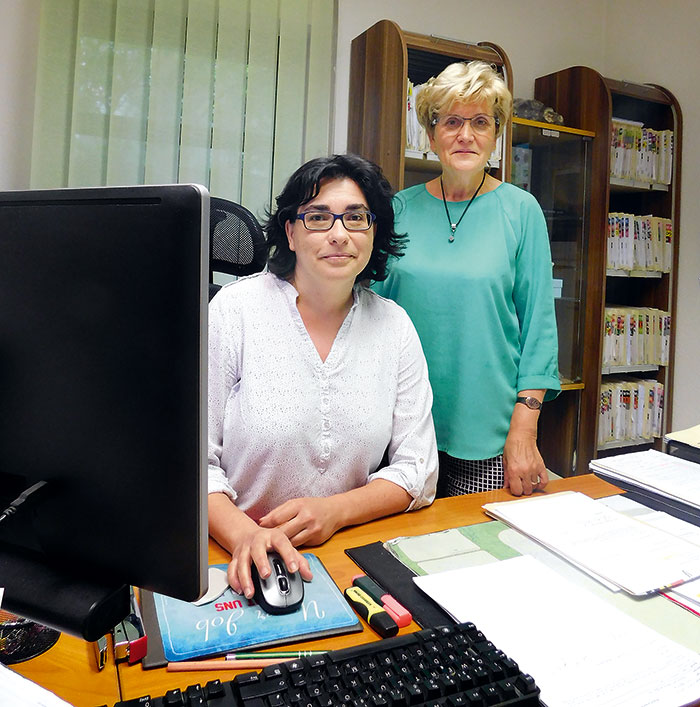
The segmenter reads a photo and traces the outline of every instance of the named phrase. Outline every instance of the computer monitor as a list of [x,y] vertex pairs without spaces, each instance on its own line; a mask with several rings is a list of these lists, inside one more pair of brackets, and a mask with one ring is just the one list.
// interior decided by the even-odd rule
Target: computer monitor
[[129,612],[129,584],[191,601],[206,591],[207,553],[206,474],[206,320],[208,265],[209,194],[199,185],[169,185],[1,192],[0,197],[0,512],[25,489],[42,480],[46,485],[0,524],[0,587],[5,587],[3,609],[92,641],[106,633]]

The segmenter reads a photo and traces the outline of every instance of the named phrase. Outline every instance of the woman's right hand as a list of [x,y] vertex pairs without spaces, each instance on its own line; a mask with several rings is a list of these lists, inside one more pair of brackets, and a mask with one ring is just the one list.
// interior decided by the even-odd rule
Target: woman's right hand
[[271,569],[268,559],[268,552],[275,551],[280,555],[290,573],[298,571],[303,579],[309,581],[313,578],[307,559],[296,549],[283,531],[277,528],[262,528],[246,516],[251,525],[243,534],[238,537],[235,546],[231,551],[232,559],[228,566],[228,580],[230,585],[235,591],[249,599],[253,597],[254,589],[251,574],[251,563],[255,563],[260,577],[264,579],[270,575]]
[[251,563],[254,562],[262,579],[268,577],[271,570],[267,557],[267,552],[276,551],[282,558],[290,572],[299,571],[304,580],[311,581],[312,575],[308,562],[296,549],[283,531],[277,528],[262,528],[252,519],[237,507],[225,493],[212,493],[208,495],[209,533],[219,544],[230,552],[232,557],[227,573],[230,586],[239,594],[252,598],[254,591],[251,575]]

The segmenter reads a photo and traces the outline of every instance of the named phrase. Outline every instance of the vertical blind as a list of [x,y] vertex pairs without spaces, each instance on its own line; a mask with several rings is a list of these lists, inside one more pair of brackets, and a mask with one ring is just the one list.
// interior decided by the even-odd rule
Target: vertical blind
[[260,217],[293,170],[309,158],[329,154],[336,31],[336,0],[42,0],[31,174],[31,188],[196,182],[207,186],[211,194],[240,202]]

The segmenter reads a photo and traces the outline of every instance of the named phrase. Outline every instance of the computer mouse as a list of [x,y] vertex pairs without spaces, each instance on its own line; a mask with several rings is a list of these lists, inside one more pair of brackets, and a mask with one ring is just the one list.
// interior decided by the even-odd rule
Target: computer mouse
[[254,563],[251,567],[251,573],[254,586],[254,600],[262,609],[271,614],[283,614],[290,613],[299,608],[303,600],[304,594],[303,580],[298,572],[290,573],[280,555],[274,552],[269,552],[268,559],[271,570],[269,577],[265,579],[261,578]]

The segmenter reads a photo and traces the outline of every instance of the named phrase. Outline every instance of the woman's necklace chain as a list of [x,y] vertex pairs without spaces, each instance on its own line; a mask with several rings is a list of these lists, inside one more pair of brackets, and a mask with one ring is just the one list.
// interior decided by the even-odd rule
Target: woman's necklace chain
[[451,234],[449,237],[449,242],[454,242],[455,238],[454,235],[457,228],[463,219],[468,210],[484,183],[486,175],[486,171],[484,171],[482,179],[478,187],[468,202],[456,223],[454,223],[450,217],[443,184],[442,175],[440,177],[440,182],[443,202],[445,210],[451,230]]

